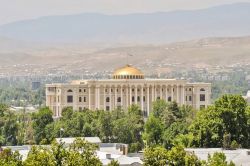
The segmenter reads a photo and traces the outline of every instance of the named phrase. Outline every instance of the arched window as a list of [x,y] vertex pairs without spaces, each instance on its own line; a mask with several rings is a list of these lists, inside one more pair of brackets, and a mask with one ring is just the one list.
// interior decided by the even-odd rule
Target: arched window
[[108,97],[106,97],[106,102],[110,102],[110,98]]
[[200,91],[205,91],[205,89],[203,88],[201,88]]
[[73,92],[70,88],[67,92]]

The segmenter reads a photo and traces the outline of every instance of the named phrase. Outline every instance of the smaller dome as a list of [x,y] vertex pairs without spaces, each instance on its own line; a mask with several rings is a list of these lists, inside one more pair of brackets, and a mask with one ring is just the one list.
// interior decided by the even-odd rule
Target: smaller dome
[[127,66],[120,68],[116,70],[115,71],[113,74],[113,79],[144,79],[144,75],[140,70],[133,67],[129,65],[125,65]]

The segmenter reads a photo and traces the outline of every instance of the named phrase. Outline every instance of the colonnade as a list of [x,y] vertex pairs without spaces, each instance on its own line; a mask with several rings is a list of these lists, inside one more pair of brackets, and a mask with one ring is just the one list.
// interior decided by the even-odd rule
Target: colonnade
[[[94,85],[88,87],[88,101],[89,109],[97,109],[112,110],[120,106],[123,108],[128,108],[130,105],[135,104],[139,106],[141,110],[146,111],[148,116],[152,106],[152,102],[158,99],[162,99],[168,101],[175,101],[179,104],[185,104],[185,86],[180,84],[171,85],[145,84],[131,84],[127,85]],[[109,98],[108,102],[105,101]],[[119,97],[119,102],[118,100]]]

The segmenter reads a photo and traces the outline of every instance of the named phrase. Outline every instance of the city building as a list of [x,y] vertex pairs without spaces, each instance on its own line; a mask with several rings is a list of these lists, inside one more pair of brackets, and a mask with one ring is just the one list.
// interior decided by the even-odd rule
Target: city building
[[152,109],[152,103],[158,99],[162,99],[168,101],[175,101],[180,105],[189,105],[197,109],[204,108],[210,105],[211,91],[211,83],[190,83],[185,80],[167,79],[147,79],[141,71],[127,64],[126,66],[116,70],[114,72],[111,79],[89,80],[75,80],[66,84],[59,83],[47,84],[46,87],[46,104],[53,112],[54,118],[60,117],[62,109],[65,107],[73,107],[74,110],[81,110],[85,109],[96,110],[102,109],[108,111],[120,107],[125,109],[129,107],[130,105],[135,104],[139,106],[143,112],[145,117],[147,117]]

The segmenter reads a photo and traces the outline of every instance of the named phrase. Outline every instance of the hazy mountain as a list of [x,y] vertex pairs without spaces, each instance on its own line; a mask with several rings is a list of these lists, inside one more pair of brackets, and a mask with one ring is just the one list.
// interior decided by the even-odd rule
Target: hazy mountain
[[8,37],[9,38],[28,41],[59,42],[76,42],[93,43],[97,42],[114,43],[161,43],[179,41],[208,37],[233,36],[250,35],[250,3],[240,3],[236,4],[226,5],[205,9],[189,11],[178,11],[140,14],[118,15],[109,15],[90,13],[86,13],[77,15],[57,16],[50,16],[32,20],[28,20],[16,22],[0,26],[0,36]]

